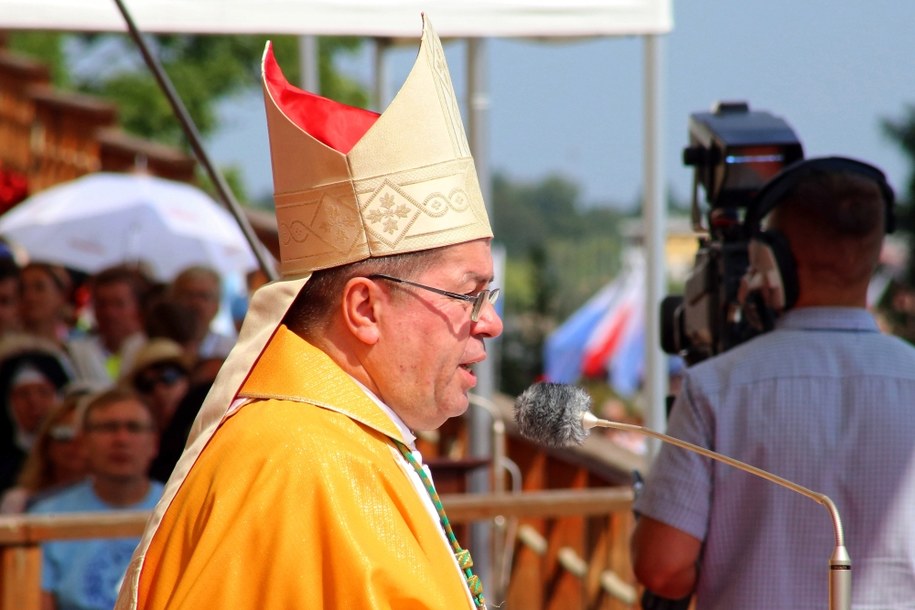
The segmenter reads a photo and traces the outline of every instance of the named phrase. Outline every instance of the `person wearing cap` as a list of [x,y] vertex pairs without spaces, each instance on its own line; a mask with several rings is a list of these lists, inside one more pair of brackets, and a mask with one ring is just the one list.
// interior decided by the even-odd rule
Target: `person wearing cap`
[[41,425],[23,466],[16,485],[5,492],[0,499],[0,514],[22,513],[33,503],[87,477],[86,461],[78,433],[77,412],[80,396],[74,394],[65,396],[62,402],[50,412]]
[[0,395],[4,403],[0,413],[0,491],[7,489],[14,484],[42,423],[47,416],[62,400],[62,388],[73,378],[72,367],[65,354],[53,344],[38,338],[18,334],[7,337],[0,342]]
[[426,18],[417,59],[402,89],[381,116],[295,89],[283,77],[268,45],[262,66],[273,167],[282,278],[255,291],[237,345],[221,369],[193,427],[186,448],[147,527],[121,589],[117,609],[375,608],[446,609],[485,607],[484,595],[469,554],[454,536],[415,444],[416,432],[433,429],[466,411],[476,378],[472,368],[486,357],[484,341],[502,333],[502,322],[494,307],[492,234],[440,43]]

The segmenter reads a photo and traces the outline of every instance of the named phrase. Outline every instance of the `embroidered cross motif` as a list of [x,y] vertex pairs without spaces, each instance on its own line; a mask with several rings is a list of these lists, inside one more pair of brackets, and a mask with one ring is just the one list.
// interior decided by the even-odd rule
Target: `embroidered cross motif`
[[320,214],[316,219],[315,226],[311,227],[320,235],[327,235],[331,244],[346,244],[348,247],[352,242],[357,224],[353,214],[337,205],[332,206],[322,205]]
[[371,223],[378,224],[382,224],[382,230],[387,233],[393,235],[398,229],[398,219],[404,219],[408,217],[409,213],[409,208],[403,204],[397,205],[393,193],[387,192],[380,199],[380,209],[377,208],[369,211],[367,218]]

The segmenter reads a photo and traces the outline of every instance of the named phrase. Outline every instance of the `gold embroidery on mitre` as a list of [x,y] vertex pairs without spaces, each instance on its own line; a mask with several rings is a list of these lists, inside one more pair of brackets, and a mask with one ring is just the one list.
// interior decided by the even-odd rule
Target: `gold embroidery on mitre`
[[318,269],[339,265],[341,260],[352,262],[366,258],[368,254],[361,218],[353,203],[352,183],[346,182],[331,186],[324,186],[307,192],[275,196],[280,252],[284,265],[295,270]]
[[375,256],[418,249],[435,240],[449,239],[458,244],[463,236],[470,239],[479,238],[479,226],[488,222],[485,216],[481,219],[478,207],[471,205],[472,199],[468,192],[478,188],[473,164],[470,159],[461,159],[433,166],[401,172],[378,179],[358,181],[357,194],[371,252]]
[[[433,34],[429,37],[429,42],[425,47],[429,63],[431,68],[440,105],[450,126],[449,132],[454,148],[455,156],[471,157],[471,153],[464,129],[459,108],[457,102],[442,46],[437,36]],[[427,32],[432,32],[431,25],[424,22],[424,39]]]
[[[274,186],[280,241],[281,274],[287,277],[380,256],[441,247],[493,236],[441,44],[425,16],[422,40],[413,69],[390,105],[346,155],[322,144],[294,122],[273,97],[265,78],[265,92],[274,176]],[[284,104],[295,105],[295,98],[286,92],[282,98]]]

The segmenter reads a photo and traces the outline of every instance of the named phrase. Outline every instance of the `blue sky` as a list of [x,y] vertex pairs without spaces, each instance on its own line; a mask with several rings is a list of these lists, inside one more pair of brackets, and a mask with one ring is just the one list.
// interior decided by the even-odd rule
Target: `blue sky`
[[[747,100],[755,110],[766,110],[784,118],[801,138],[807,156],[838,154],[858,157],[882,167],[897,190],[904,185],[909,167],[901,151],[880,133],[880,118],[902,119],[907,105],[915,105],[915,2],[892,0],[679,0],[674,2],[674,31],[663,39],[664,170],[667,182],[682,200],[689,196],[693,174],[681,163],[681,151],[687,140],[687,123],[690,112],[709,110],[714,100]],[[639,37],[559,42],[494,39],[489,41],[490,167],[519,180],[538,180],[550,174],[561,174],[580,186],[584,203],[612,203],[632,207],[641,190],[643,112],[643,42]],[[269,152],[259,89],[225,106],[226,128],[207,145],[217,162],[234,162],[242,167],[253,194],[271,191]],[[397,90],[415,56],[415,46],[392,52],[388,59],[391,92]],[[459,99],[465,94],[463,43],[446,43],[448,60]],[[368,54],[345,62],[344,70],[369,84],[370,58]]]

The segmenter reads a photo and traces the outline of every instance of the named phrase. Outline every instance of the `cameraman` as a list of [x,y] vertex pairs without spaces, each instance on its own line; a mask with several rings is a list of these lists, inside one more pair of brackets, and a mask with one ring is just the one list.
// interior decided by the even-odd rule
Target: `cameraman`
[[[915,356],[915,348],[883,333],[866,307],[867,288],[881,251],[884,232],[892,228],[892,192],[877,168],[848,159],[822,157],[793,164],[768,183],[756,200],[758,220],[767,215],[766,231],[757,230],[754,238],[763,244],[784,239],[781,270],[788,301],[773,330],[688,369],[671,412],[668,433],[759,467],[832,498],[845,522],[846,543],[853,565],[852,603],[855,608],[915,608]],[[788,610],[826,607],[828,560],[836,544],[826,509],[793,491],[666,444],[661,450],[635,507],[640,517],[631,541],[635,574],[650,592],[671,600],[696,596],[696,610]],[[766,280],[766,295],[777,294],[780,282]]]

